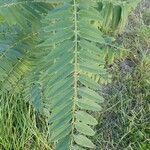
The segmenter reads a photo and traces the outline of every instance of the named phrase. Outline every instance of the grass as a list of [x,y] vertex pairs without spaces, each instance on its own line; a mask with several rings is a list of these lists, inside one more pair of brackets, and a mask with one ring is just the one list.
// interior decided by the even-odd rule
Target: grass
[[147,150],[148,150],[150,146],[150,128],[149,123],[150,119],[149,112],[150,107],[149,102],[150,95],[149,91],[150,87],[149,82],[150,65],[148,61],[147,55],[142,61],[136,64],[133,69],[132,73],[120,73],[120,67],[116,66],[114,70],[113,77],[113,83],[104,88],[103,92],[105,95],[106,102],[104,106],[104,110],[101,114],[99,121],[99,125],[97,127],[98,132],[97,133],[96,140],[97,146],[103,150]]
[[20,94],[11,96],[12,97],[8,97],[8,93],[6,99],[5,95],[0,98],[0,106],[1,104],[0,113],[0,150],[41,150],[50,150],[49,141],[48,143],[47,137],[48,137],[46,120],[40,115],[35,113],[31,105],[23,101],[23,100]]
[[[100,115],[99,119],[99,123],[97,127],[97,134],[95,138],[95,142],[97,145],[97,150],[101,149],[104,150],[149,150],[150,146],[150,113],[149,115],[150,109],[150,75],[149,77],[150,71],[150,24],[148,24],[148,17],[150,13],[146,7],[146,10],[137,10],[141,12],[137,12],[130,17],[130,21],[125,33],[118,37],[124,47],[131,50],[128,56],[120,60],[115,61],[111,69],[112,74],[113,78],[111,84],[104,86],[102,92],[105,98],[104,108]],[[139,15],[144,17],[140,19],[137,13],[141,13]]]

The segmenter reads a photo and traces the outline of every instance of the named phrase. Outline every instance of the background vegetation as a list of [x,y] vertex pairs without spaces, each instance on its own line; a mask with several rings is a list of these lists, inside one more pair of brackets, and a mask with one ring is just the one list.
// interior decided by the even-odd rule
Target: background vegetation
[[113,78],[113,82],[105,87],[104,85],[102,92],[106,100],[104,106],[105,110],[100,113],[99,124],[97,127],[98,132],[95,140],[98,146],[105,150],[148,150],[150,147],[150,125],[149,127],[150,118],[149,111],[150,107],[149,103],[150,95],[150,75],[149,77],[150,71],[150,26],[149,17],[150,13],[149,11],[150,1],[142,1],[138,6],[135,11],[131,14],[129,18],[129,22],[123,34],[117,37],[117,41],[122,44],[125,48],[130,49],[129,55],[123,59],[119,60],[117,58],[111,68]]

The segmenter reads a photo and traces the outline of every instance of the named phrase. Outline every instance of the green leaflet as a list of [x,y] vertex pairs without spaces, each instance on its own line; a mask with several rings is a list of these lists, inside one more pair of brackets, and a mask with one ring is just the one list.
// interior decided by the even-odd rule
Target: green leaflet
[[50,123],[56,121],[57,121],[63,117],[64,116],[69,114],[71,109],[72,103],[73,102],[69,102],[69,105],[68,103],[64,106],[63,107],[61,106],[63,108],[58,108],[54,110],[54,113],[53,111],[50,117],[49,120]]
[[93,20],[102,20],[101,14],[95,9],[93,8],[89,8],[91,9],[83,9],[80,11],[80,15],[79,15],[81,20],[82,18],[85,22],[85,19],[90,20],[88,19]]
[[101,111],[102,110],[101,106],[94,102],[90,100],[86,99],[80,99],[77,101],[77,105],[78,105],[80,109],[94,111]]
[[70,41],[66,41],[64,42],[54,50],[51,51],[48,55],[47,57],[46,55],[46,60],[50,59],[51,58],[52,59],[56,59],[58,56],[58,58],[62,55],[69,51],[74,47],[74,43]]
[[55,84],[56,85],[51,88],[50,89],[50,90],[46,92],[49,92],[45,94],[49,97],[55,97],[53,96],[58,95],[62,92],[67,88],[72,86],[73,82],[73,78],[68,78],[66,79],[61,81]]
[[86,25],[85,28],[81,28],[79,34],[81,37],[87,40],[95,42],[102,44],[106,43],[105,42],[104,38],[103,38],[99,32],[100,32],[97,28],[97,32],[94,32],[93,30],[86,28]]
[[84,147],[90,148],[94,149],[92,148],[95,148],[95,145],[86,137],[82,135],[74,135],[74,139],[76,143]]
[[[99,56],[100,55],[104,55],[104,53],[105,55],[104,50],[101,49],[94,44],[96,43],[89,42],[85,40],[81,40],[79,44],[81,47],[87,51],[88,51],[95,54],[95,55]],[[104,60],[100,60],[100,62],[102,61]]]
[[80,10],[85,9],[93,7],[96,7],[97,5],[96,1],[94,0],[95,1],[87,0],[86,0],[86,4],[84,0],[80,0],[79,7],[83,9]]
[[[28,76],[27,76],[24,82],[25,82],[25,89],[23,91],[23,95],[26,101],[32,102],[31,103],[34,107],[38,113],[42,113],[43,111],[43,96],[44,98],[42,91],[43,86],[39,83],[37,82],[39,78],[40,77],[36,74],[32,75],[34,74],[31,75],[31,74]],[[35,80],[36,78],[36,82]]]
[[67,29],[63,30],[62,30],[53,34],[52,36],[51,34],[49,39],[48,39],[43,43],[39,45],[39,47],[48,46],[53,45],[51,44],[62,42],[66,40],[69,40],[72,36],[73,38],[73,31],[69,29],[70,30],[65,30]]
[[58,19],[59,20],[63,19],[64,17],[68,18],[72,17],[71,11],[71,7],[67,6],[69,5],[65,5],[61,7],[59,7],[53,10],[49,13],[48,14],[45,19],[49,21],[52,20]]
[[112,18],[112,11],[113,7],[112,3],[108,2],[105,4],[105,7],[108,7],[104,9],[103,12],[104,16],[105,16],[103,24],[103,26],[106,26],[106,28],[110,25]]
[[92,79],[85,75],[81,74],[79,78],[79,81],[84,85],[87,87],[88,87],[94,90],[96,90],[101,86],[99,84],[95,82],[96,81]]
[[54,131],[54,134],[56,130],[63,127],[65,125],[69,122],[71,121],[71,113],[68,114],[63,116],[60,120],[56,121],[55,122],[55,123],[50,126],[50,130],[53,134]]
[[92,100],[98,103],[102,103],[104,101],[103,96],[102,98],[99,94],[92,90],[88,88],[82,87],[84,88],[81,88],[79,89],[79,93],[81,96],[90,100]]
[[30,99],[31,97],[30,101],[34,104],[32,105],[38,110],[36,111],[40,111],[38,112],[42,111],[43,105],[42,101],[43,102],[41,89],[41,85],[40,85],[37,83],[33,85],[30,92],[31,92],[31,96]]
[[83,61],[83,62],[91,60],[90,61],[90,63],[98,65],[102,64],[101,63],[99,60],[101,59],[96,55],[95,55],[92,53],[90,53],[90,57],[88,53],[85,49],[81,50],[80,51],[80,56]]
[[67,19],[66,18],[65,23],[63,19],[63,21],[59,21],[55,23],[53,23],[50,25],[43,28],[44,33],[45,32],[48,32],[62,30],[68,28],[70,28],[72,25],[72,20],[70,19],[71,20]]
[[121,19],[122,10],[121,6],[114,6],[113,8],[113,12],[112,25],[112,29],[116,29],[118,26]]
[[72,150],[85,150],[85,149],[77,145],[73,146]]
[[68,150],[70,147],[70,138],[71,137],[67,136],[66,137],[60,140],[58,144],[57,142],[56,149],[57,150],[61,150],[59,149],[64,150]]
[[68,52],[68,55],[67,53],[62,57],[65,58],[57,61],[56,59],[56,62],[50,67],[49,68],[47,71],[48,73],[52,73],[56,72],[60,70],[65,66],[70,63],[71,63],[72,57],[73,59],[73,54]]
[[76,122],[75,125],[76,130],[82,134],[89,136],[94,136],[95,134],[95,133],[91,127],[86,124],[85,124],[81,122]]
[[88,60],[88,62],[81,63],[79,67],[80,67],[81,72],[84,71],[88,73],[97,74],[99,75],[101,73],[100,68],[97,64],[97,66],[94,64],[95,65],[91,64]]
[[52,110],[55,106],[56,107],[60,105],[62,104],[60,103],[64,103],[65,101],[65,103],[71,100],[73,94],[73,90],[71,88],[69,91],[67,88],[65,92],[64,90],[64,92],[60,94],[55,96],[54,98],[53,96],[53,99],[50,104],[52,106],[50,106]]
[[76,118],[77,120],[82,122],[86,124],[93,125],[97,125],[98,123],[96,119],[87,113],[83,111],[77,111],[76,114]]
[[71,125],[67,124],[63,126],[63,127],[56,130],[55,129],[55,133],[54,131],[51,136],[51,140],[54,140],[55,141],[63,138],[67,136],[71,131]]

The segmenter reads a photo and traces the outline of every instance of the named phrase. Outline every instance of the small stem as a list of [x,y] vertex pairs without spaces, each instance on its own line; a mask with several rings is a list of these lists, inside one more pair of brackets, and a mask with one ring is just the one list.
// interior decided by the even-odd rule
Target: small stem
[[72,134],[71,137],[72,135],[71,146],[72,148],[73,143],[74,126],[75,120],[75,116],[74,118],[75,114],[76,107],[76,103],[78,96],[77,88],[78,76],[78,34],[77,19],[77,7],[76,0],[74,0],[74,5],[73,3],[74,9],[74,28],[75,38],[74,43],[75,41],[74,54],[75,54],[74,59],[74,97],[73,101],[74,100],[73,104],[73,108],[72,113],[73,113],[72,126]]

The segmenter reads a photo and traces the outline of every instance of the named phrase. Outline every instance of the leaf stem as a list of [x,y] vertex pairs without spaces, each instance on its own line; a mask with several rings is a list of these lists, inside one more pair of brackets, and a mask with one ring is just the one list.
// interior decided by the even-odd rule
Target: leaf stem
[[74,13],[74,32],[75,36],[74,43],[75,41],[74,52],[75,56],[74,57],[74,97],[73,101],[74,100],[73,104],[73,108],[72,113],[73,113],[72,126],[72,133],[71,148],[73,144],[74,125],[75,121],[75,117],[76,103],[78,96],[77,88],[78,76],[78,33],[77,18],[77,7],[76,0],[73,1]]

